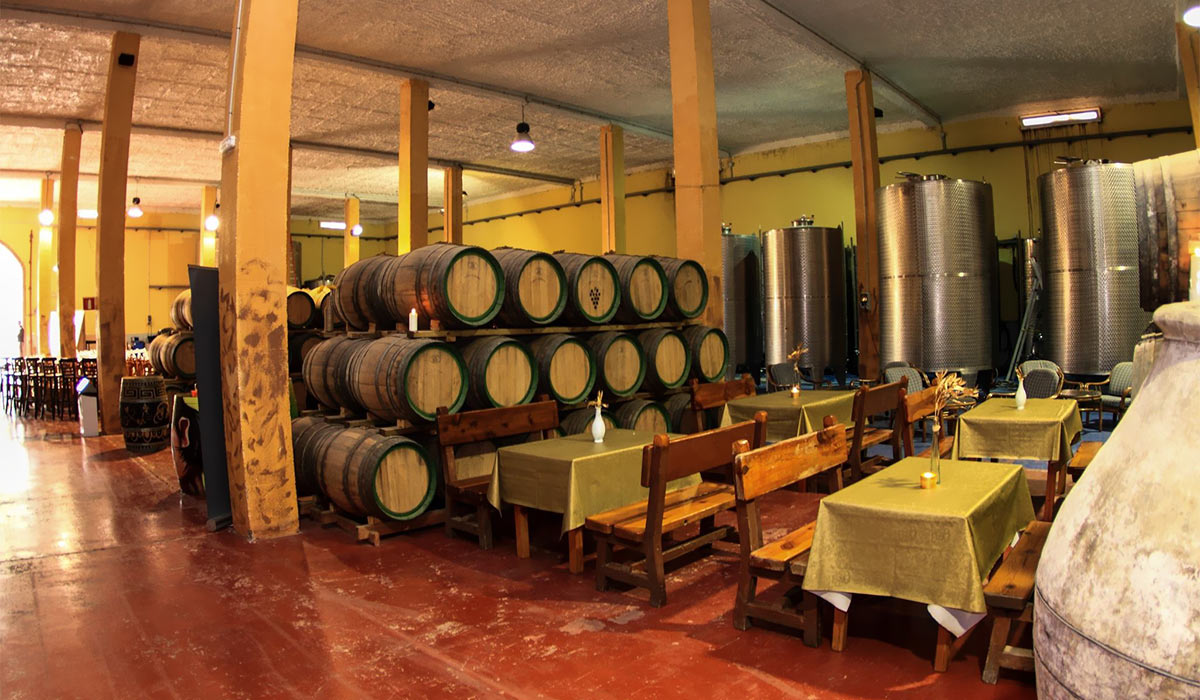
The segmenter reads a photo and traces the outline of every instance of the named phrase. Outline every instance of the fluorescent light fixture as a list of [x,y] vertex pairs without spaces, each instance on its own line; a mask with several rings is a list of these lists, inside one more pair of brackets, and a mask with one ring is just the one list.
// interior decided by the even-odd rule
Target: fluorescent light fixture
[[1185,24],[1194,27],[1200,27],[1200,4],[1194,4],[1183,13],[1182,18]]
[[51,226],[54,222],[55,217],[53,211],[47,208],[40,211],[38,215],[38,221],[43,226]]
[[1072,123],[1092,123],[1101,121],[1102,114],[1099,108],[1066,111],[1060,111],[1031,115],[1021,116],[1021,129],[1032,129]]
[[98,211],[95,209],[82,209],[77,212],[78,219],[93,220],[98,218]]
[[323,229],[338,230],[345,230],[346,226],[345,222],[335,221],[321,221],[319,224],[319,228]]
[[524,153],[534,150],[535,145],[530,135],[530,125],[522,120],[516,127],[517,134],[514,138],[510,146],[511,150],[515,152]]
[[362,236],[363,228],[361,224],[355,224],[351,229],[351,235],[357,237]]
[[144,212],[140,206],[140,198],[135,196],[132,200],[132,204],[127,211],[128,218],[138,218],[142,217]]

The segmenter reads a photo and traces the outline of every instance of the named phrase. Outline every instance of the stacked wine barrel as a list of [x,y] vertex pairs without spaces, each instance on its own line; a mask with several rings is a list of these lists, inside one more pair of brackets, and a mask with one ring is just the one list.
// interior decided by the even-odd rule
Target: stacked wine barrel
[[165,378],[187,381],[193,380],[195,376],[195,356],[192,326],[191,301],[191,289],[185,289],[177,295],[170,308],[169,315],[173,328],[162,329],[150,342],[147,347],[147,356],[152,366],[158,374]]
[[320,286],[312,289],[287,286],[285,313],[288,335],[288,360],[289,372],[294,375],[301,372],[305,358],[322,340],[321,330],[327,326],[325,318],[332,294],[333,288],[328,286]]

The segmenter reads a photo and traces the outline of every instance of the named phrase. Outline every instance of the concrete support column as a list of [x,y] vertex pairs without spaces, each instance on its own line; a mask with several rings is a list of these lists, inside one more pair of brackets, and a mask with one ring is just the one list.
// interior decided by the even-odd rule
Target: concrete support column
[[77,355],[75,316],[76,239],[78,187],[82,129],[77,126],[65,129],[63,141],[57,222],[58,226],[57,246],[59,334],[60,338],[59,357],[72,358]]
[[[218,258],[217,245],[217,238],[220,227],[217,205],[218,188],[214,186],[203,186],[201,196],[200,227],[199,253],[198,258],[199,264],[203,266],[216,266]],[[218,227],[210,228],[211,221],[208,219],[212,216],[217,216]]]
[[463,175],[461,166],[451,166],[443,169],[444,177],[443,235],[446,242],[461,244],[463,239]]
[[400,98],[398,209],[398,253],[403,253],[428,245],[428,174],[429,88],[427,80],[407,79],[401,83]]
[[600,130],[600,181],[602,252],[626,253],[625,179],[623,150],[623,128],[615,125],[605,125]]
[[347,267],[360,259],[360,236],[354,235],[354,227],[360,225],[360,200],[355,197],[348,197],[344,204],[344,218],[345,228],[343,238],[344,243],[343,252],[343,267]]
[[37,346],[39,355],[53,355],[59,348],[51,347],[50,330],[50,313],[57,308],[55,275],[56,255],[54,248],[54,219],[48,219],[49,223],[41,220],[46,211],[53,217],[54,207],[54,181],[48,177],[42,180],[39,214],[39,226],[36,244],[34,248],[36,261],[34,267],[36,271],[37,317]]

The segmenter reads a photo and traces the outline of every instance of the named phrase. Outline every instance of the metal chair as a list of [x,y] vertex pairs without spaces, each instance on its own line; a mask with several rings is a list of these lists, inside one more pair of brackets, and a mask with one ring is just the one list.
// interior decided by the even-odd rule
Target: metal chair
[[1057,398],[1063,387],[1065,380],[1065,376],[1061,369],[1053,362],[1046,360],[1030,360],[1021,364],[1021,370],[1025,378],[1024,382],[1026,394],[1029,398]]

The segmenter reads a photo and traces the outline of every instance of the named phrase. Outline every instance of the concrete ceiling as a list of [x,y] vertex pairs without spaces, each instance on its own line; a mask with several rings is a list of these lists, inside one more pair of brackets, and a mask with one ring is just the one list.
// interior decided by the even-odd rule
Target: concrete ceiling
[[[294,165],[295,208],[303,215],[340,216],[341,203],[327,196],[362,195],[367,218],[394,218],[394,206],[369,201],[396,197],[396,171],[387,158],[362,153],[396,151],[399,66],[449,79],[432,81],[430,153],[435,158],[583,179],[598,172],[598,126],[606,116],[626,123],[626,167],[669,163],[671,118],[665,1],[625,0],[618,4],[567,0],[527,0],[511,8],[486,0],[356,0],[301,0],[291,130],[295,141],[358,149],[357,153],[297,148]],[[1173,35],[1175,0],[1060,0],[1050,3],[1027,0],[905,2],[876,0],[711,0],[721,147],[731,153],[784,141],[845,130],[843,72],[860,61],[877,72],[876,103],[885,111],[880,128],[1090,100],[1108,102],[1176,94],[1178,84]],[[0,170],[58,170],[60,134],[46,127],[67,119],[99,120],[113,19],[133,24],[144,34],[134,113],[135,124],[204,132],[198,135],[134,134],[130,174],[146,179],[164,207],[194,209],[200,201],[196,183],[172,184],[161,179],[217,180],[220,164],[215,145],[223,125],[233,0],[33,0],[6,3],[0,14],[0,116]],[[537,181],[470,171],[464,177],[468,201],[536,186]],[[538,150],[517,155],[506,148],[524,100]],[[82,170],[95,173],[99,136],[87,132]],[[431,171],[431,203],[441,202],[441,178]]]

